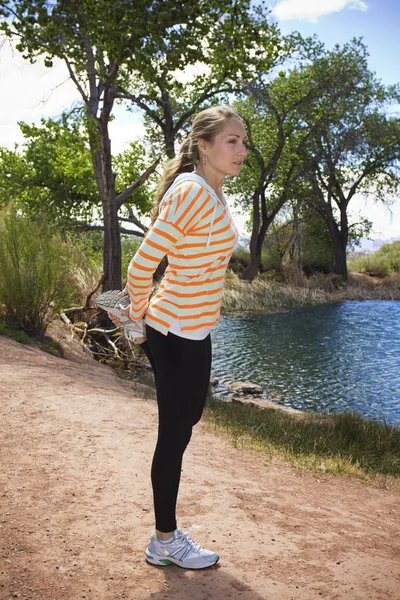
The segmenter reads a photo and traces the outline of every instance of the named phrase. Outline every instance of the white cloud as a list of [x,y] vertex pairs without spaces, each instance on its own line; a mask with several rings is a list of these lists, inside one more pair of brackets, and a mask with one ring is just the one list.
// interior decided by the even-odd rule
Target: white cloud
[[184,84],[193,82],[196,77],[204,75],[208,75],[210,72],[210,68],[202,62],[197,62],[193,65],[187,65],[184,70],[175,70],[172,74],[178,82]]
[[373,224],[372,230],[370,235],[371,239],[385,239],[393,237],[400,237],[400,200],[396,199],[392,203],[388,205],[381,202],[376,202],[371,198],[366,198],[360,195],[356,195],[349,206],[349,213],[353,220],[357,221],[357,214],[367,217]]
[[117,106],[113,112],[115,119],[109,123],[109,133],[111,141],[112,154],[115,155],[125,150],[130,142],[143,137],[145,133],[145,128],[143,123],[139,121],[137,116],[128,111],[122,106]]
[[65,64],[58,60],[51,69],[45,67],[42,61],[32,64],[22,58],[21,54],[13,48],[10,43],[4,43],[0,49],[0,84],[3,92],[0,96],[0,146],[13,147],[14,142],[21,142],[22,138],[17,122],[22,121],[30,123],[37,122],[43,117],[58,117],[64,109],[68,109],[79,100],[79,94],[69,77]]
[[324,15],[334,12],[338,12],[346,8],[365,11],[369,8],[364,0],[280,0],[273,10],[273,14],[280,20],[299,19],[304,20],[308,20],[312,22],[317,22],[318,18]]
[[[20,53],[9,42],[0,45],[0,84],[2,92],[0,96],[0,146],[13,149],[15,143],[21,144],[24,140],[17,122],[22,121],[29,123],[38,123],[41,118],[58,118],[64,110],[68,110],[77,103],[81,101],[80,95],[69,76],[66,66],[61,60],[55,60],[53,68],[47,68],[41,59],[33,64],[23,59]],[[144,134],[144,127],[137,115],[130,114],[123,106],[117,105],[114,110],[115,120],[110,123],[110,134],[113,152],[118,153],[125,149],[128,143]]]

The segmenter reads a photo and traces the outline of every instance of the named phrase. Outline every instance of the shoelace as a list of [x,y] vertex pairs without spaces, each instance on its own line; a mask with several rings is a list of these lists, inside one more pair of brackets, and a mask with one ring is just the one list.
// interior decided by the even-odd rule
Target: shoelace
[[184,531],[180,529],[176,530],[178,531],[177,537],[177,541],[182,540],[183,542],[182,537],[189,544],[191,548],[195,553],[199,553],[202,549],[201,545],[190,538],[189,533],[193,532],[194,528],[191,528],[186,531]]

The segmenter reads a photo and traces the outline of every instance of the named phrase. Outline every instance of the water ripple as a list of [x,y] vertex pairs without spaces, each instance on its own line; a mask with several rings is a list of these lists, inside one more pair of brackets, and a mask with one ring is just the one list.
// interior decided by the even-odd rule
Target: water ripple
[[[375,301],[349,302],[318,307],[296,309],[284,314],[248,316],[241,317],[223,316],[213,334],[213,374],[226,386],[229,382],[242,380],[257,383],[263,387],[266,396],[273,395],[277,402],[294,408],[331,413],[355,409],[365,416],[400,424],[400,301]],[[223,396],[229,392],[221,385],[217,391]]]

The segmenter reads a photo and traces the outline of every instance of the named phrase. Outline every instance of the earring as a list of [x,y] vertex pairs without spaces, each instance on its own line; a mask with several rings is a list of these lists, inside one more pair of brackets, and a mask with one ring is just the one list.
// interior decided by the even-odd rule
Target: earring
[[205,165],[207,165],[208,159],[207,154],[205,154],[204,166]]

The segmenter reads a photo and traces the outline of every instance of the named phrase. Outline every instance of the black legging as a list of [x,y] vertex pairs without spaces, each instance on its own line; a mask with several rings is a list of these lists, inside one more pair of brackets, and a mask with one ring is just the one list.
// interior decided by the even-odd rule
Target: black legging
[[147,341],[141,345],[152,365],[155,377],[159,418],[158,437],[152,464],[151,474],[156,522],[156,529],[162,532],[170,532],[176,530],[176,505],[182,465],[183,454],[191,438],[192,428],[201,418],[205,403],[210,379],[212,350],[210,333],[204,340],[192,340],[169,333],[165,335],[151,327],[146,326]]

